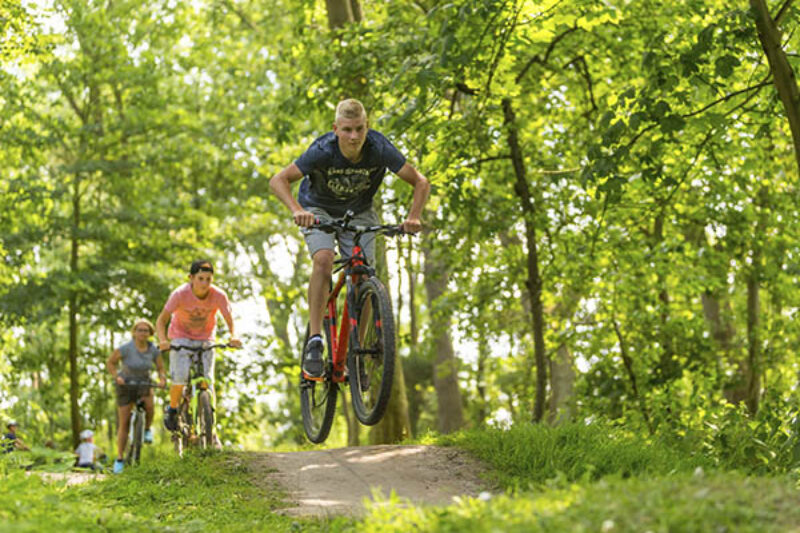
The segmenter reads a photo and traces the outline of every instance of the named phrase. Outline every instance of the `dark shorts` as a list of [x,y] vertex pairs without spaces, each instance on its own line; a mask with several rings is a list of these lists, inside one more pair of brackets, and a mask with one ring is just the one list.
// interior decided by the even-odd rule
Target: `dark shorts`
[[120,407],[135,403],[140,398],[149,396],[151,387],[138,385],[134,386],[116,384],[117,405]]

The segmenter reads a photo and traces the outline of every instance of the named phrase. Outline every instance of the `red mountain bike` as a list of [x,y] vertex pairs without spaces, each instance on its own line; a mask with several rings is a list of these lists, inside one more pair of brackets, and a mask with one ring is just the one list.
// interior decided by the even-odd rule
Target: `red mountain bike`
[[[395,362],[395,326],[390,299],[382,282],[376,277],[374,268],[369,265],[359,241],[364,234],[371,233],[395,236],[404,234],[402,227],[385,225],[359,226],[349,224],[353,214],[349,211],[344,218],[330,221],[318,221],[310,227],[332,233],[347,231],[354,232],[354,246],[352,255],[334,261],[339,265],[334,272],[341,272],[334,286],[332,282],[323,323],[326,346],[324,357],[324,372],[322,378],[310,379],[301,369],[300,384],[301,408],[305,432],[310,441],[321,444],[328,437],[334,418],[339,384],[348,382],[350,386],[352,403],[356,417],[364,425],[374,425],[383,417],[391,394]],[[301,368],[309,333],[308,329],[301,350]],[[339,303],[340,296],[345,300]],[[340,305],[341,313],[336,312]]]

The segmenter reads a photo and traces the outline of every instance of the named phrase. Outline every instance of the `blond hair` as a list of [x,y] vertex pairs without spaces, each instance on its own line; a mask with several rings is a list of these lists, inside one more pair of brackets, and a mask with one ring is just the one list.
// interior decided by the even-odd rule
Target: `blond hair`
[[139,318],[134,321],[133,327],[131,328],[131,332],[134,333],[136,329],[139,324],[144,324],[148,327],[150,331],[150,335],[155,334],[155,330],[154,326],[148,319],[144,318]]
[[362,118],[367,119],[367,113],[362,103],[356,99],[347,99],[340,101],[336,108],[336,115],[335,119],[337,122],[340,118],[351,119],[357,119]]

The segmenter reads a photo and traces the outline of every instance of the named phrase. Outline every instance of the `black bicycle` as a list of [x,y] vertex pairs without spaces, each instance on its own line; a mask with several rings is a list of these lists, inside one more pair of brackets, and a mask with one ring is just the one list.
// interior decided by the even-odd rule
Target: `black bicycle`
[[191,352],[190,379],[189,384],[184,387],[180,404],[178,408],[178,428],[171,434],[175,450],[180,457],[190,444],[196,444],[201,448],[210,448],[215,445],[214,426],[215,422],[214,409],[210,388],[211,382],[205,375],[202,354],[217,348],[237,348],[229,344],[204,344],[194,347],[179,345],[170,345],[170,350],[183,350]]
[[[395,363],[395,327],[392,308],[388,293],[364,254],[360,241],[364,234],[371,233],[395,236],[405,234],[400,226],[385,225],[359,226],[349,224],[354,213],[349,212],[341,219],[323,221],[317,220],[312,228],[332,233],[344,231],[354,232],[354,246],[352,255],[335,260],[336,272],[341,272],[334,286],[332,282],[323,323],[326,345],[323,376],[319,378],[310,377],[301,370],[309,335],[308,328],[301,351],[300,396],[304,429],[307,436],[313,443],[321,443],[328,437],[335,413],[339,383],[349,382],[352,403],[356,417],[362,424],[373,425],[379,422],[385,413],[391,394]],[[337,301],[345,287],[345,302],[341,305],[341,314],[337,314]],[[337,333],[337,318],[340,328]]]
[[129,422],[129,432],[127,442],[127,451],[125,455],[126,464],[139,464],[141,456],[141,451],[143,447],[146,417],[146,409],[144,399],[149,393],[150,388],[155,387],[159,387],[159,385],[149,379],[125,378],[125,383],[119,387],[136,389],[137,393],[137,400],[135,406],[131,411]]

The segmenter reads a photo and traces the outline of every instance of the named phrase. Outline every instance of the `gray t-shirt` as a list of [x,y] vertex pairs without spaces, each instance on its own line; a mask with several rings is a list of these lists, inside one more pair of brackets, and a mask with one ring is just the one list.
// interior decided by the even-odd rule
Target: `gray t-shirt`
[[152,370],[155,360],[159,354],[158,347],[149,341],[147,348],[144,352],[140,352],[137,348],[134,341],[131,340],[118,348],[121,354],[122,368],[120,375],[124,377],[147,378]]

